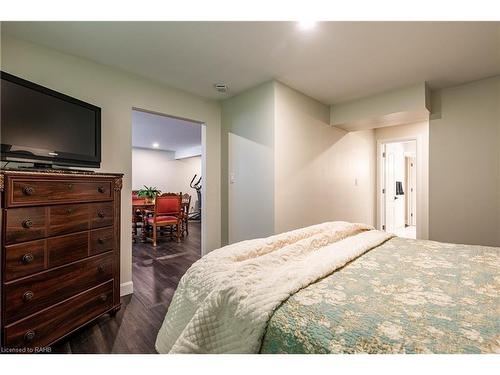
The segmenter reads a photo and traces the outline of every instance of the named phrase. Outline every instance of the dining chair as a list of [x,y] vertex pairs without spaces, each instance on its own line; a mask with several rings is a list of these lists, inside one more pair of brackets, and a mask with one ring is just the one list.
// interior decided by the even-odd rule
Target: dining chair
[[172,235],[174,227],[176,229],[175,234],[177,242],[180,242],[182,221],[182,193],[177,194],[175,193],[165,193],[156,197],[153,216],[146,218],[146,222],[150,227],[152,231],[152,235],[151,239],[155,248],[157,245],[157,230],[166,227],[170,227],[170,232]]

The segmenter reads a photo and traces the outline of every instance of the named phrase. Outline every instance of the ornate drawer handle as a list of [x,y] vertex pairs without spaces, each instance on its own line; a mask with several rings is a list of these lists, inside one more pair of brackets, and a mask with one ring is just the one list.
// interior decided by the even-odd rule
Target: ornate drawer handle
[[97,215],[98,215],[99,218],[104,218],[105,214],[103,211],[99,211]]
[[29,330],[25,333],[24,338],[24,339],[26,342],[30,342],[35,338],[36,334],[35,331],[31,330]]
[[33,299],[34,295],[34,293],[32,291],[28,291],[23,294],[23,300],[26,302],[28,302]]
[[69,183],[67,186],[68,190],[72,190],[73,188],[73,184]]
[[103,273],[104,271],[104,267],[103,265],[99,265],[97,269],[99,273]]
[[68,208],[67,210],[66,208],[66,213],[68,214],[72,214],[73,213],[73,209],[72,208]]
[[33,223],[31,219],[28,218],[26,219],[22,222],[22,227],[26,228],[27,229],[31,228],[33,225]]
[[99,299],[101,300],[99,301],[105,302],[108,298],[109,297],[105,294],[101,294],[103,295],[100,295]]
[[103,240],[105,239],[99,238],[98,239],[98,243],[100,244],[104,244],[105,241]]
[[30,196],[34,193],[34,188],[30,186],[24,186],[22,190],[25,195]]
[[103,193],[105,192],[105,188],[102,186],[98,186],[97,190],[98,190],[99,193]]
[[26,253],[28,254],[24,254],[22,258],[22,262],[25,264],[29,264],[33,262],[34,258],[34,255],[31,253]]

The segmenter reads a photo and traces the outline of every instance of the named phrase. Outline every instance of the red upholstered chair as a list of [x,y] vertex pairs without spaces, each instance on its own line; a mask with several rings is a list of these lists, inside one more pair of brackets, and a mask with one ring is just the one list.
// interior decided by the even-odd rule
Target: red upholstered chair
[[177,242],[180,242],[182,221],[182,207],[181,203],[182,197],[182,193],[178,194],[172,193],[166,193],[156,197],[155,204],[155,208],[153,216],[146,219],[147,223],[152,227],[152,236],[153,246],[157,246],[157,229],[164,227],[170,227],[172,234],[175,227],[175,235]]

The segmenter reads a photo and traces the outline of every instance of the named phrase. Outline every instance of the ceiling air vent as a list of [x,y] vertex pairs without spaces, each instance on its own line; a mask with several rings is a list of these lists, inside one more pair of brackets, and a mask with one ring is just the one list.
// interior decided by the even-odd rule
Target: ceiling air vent
[[221,93],[227,93],[229,89],[228,86],[228,85],[221,83],[217,83],[213,85],[216,90],[217,91]]

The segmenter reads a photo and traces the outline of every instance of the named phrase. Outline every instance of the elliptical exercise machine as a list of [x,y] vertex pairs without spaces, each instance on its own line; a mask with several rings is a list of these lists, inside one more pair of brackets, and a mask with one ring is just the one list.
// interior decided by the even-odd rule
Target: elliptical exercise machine
[[189,220],[201,220],[201,214],[202,204],[201,193],[202,185],[201,183],[202,179],[201,175],[199,178],[195,183],[194,181],[196,180],[197,174],[195,174],[190,183],[190,187],[196,190],[197,194],[198,206],[198,210],[190,214],[189,215]]

